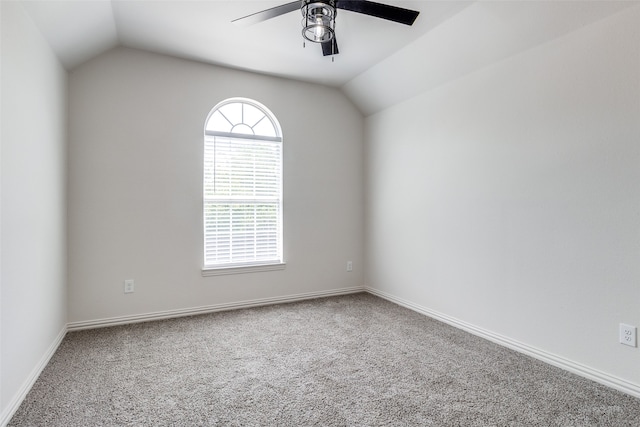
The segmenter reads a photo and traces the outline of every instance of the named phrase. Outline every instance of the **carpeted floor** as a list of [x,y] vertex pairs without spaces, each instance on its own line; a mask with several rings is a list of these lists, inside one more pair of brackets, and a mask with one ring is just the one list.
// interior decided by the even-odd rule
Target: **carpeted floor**
[[11,421],[10,426],[411,426],[640,426],[640,400],[517,353],[366,293],[168,320],[69,333]]

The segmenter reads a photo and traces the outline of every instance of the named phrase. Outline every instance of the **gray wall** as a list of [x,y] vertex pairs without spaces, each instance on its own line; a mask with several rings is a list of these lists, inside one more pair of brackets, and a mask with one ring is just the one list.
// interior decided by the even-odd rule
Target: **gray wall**
[[[125,48],[117,48],[73,70],[70,75],[69,234],[69,322],[75,322],[300,294],[361,287],[363,283],[363,117],[337,89],[245,73]],[[284,245],[286,270],[211,277],[202,277],[202,190],[203,126],[208,113],[218,102],[231,97],[253,98],[270,109],[281,123],[284,139]],[[123,294],[123,279],[135,279],[136,291],[132,294]],[[354,272],[346,273],[346,261],[353,260]]]
[[2,19],[1,130],[1,287],[0,379],[0,425],[15,407],[38,371],[58,342],[66,328],[66,114],[67,75],[36,28],[24,12],[20,3],[2,1],[1,6]]
[[[365,227],[366,285],[428,310],[518,343],[621,380],[640,390],[640,350],[617,343],[619,322],[640,326],[640,143],[640,7],[636,7],[409,99],[366,119]],[[406,69],[410,64],[396,64],[395,70]]]

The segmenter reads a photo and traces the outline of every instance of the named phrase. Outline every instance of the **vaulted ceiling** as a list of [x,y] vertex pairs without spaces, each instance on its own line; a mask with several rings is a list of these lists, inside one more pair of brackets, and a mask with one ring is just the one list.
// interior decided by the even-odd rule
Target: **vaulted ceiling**
[[223,66],[318,83],[341,88],[366,115],[408,98],[417,92],[425,91],[512,55],[548,41],[628,7],[637,6],[639,1],[455,1],[415,1],[377,0],[381,2],[420,11],[419,17],[412,27],[342,10],[337,13],[336,31],[340,52],[334,59],[323,57],[320,46],[307,42],[304,49],[301,31],[301,14],[295,11],[251,26],[242,26],[231,23],[234,19],[288,2],[280,0],[245,1],[239,0],[70,0],[44,1],[22,0],[23,5],[65,67],[69,70],[118,45],[130,47]]

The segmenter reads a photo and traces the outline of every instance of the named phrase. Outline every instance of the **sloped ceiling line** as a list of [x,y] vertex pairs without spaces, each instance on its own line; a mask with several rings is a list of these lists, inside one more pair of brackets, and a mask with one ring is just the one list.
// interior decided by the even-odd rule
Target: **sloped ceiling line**
[[630,7],[640,7],[640,1],[577,1],[573,2],[523,1],[483,1],[476,2],[429,32],[368,69],[341,87],[342,91],[349,97],[365,116],[370,115],[514,55],[557,38],[603,19]]
[[233,19],[278,5],[288,0],[260,0],[248,1],[226,0],[197,1],[117,0],[19,0],[47,40],[65,68],[70,70],[114,47],[119,45],[227,67],[316,83],[340,88],[366,116],[505,58],[604,18],[625,8],[639,5],[640,1],[416,1],[382,0],[378,1],[420,11],[417,21],[410,27],[351,12],[340,13],[337,31],[341,51],[334,62],[321,54],[320,46],[302,47],[300,15],[294,12],[248,27],[234,26]]

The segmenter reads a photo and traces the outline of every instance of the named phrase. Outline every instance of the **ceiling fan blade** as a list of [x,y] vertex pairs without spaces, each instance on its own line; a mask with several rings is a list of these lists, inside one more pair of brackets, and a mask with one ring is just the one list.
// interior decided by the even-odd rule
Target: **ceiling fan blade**
[[335,55],[339,53],[337,43],[335,36],[332,39],[326,42],[321,43],[322,46],[323,56],[326,56]]
[[250,25],[265,21],[272,18],[300,9],[302,5],[302,0],[298,0],[290,3],[285,4],[268,9],[243,17],[233,20],[232,23],[237,24],[246,25]]
[[336,0],[336,6],[337,8],[368,15],[383,19],[388,20],[407,25],[412,25],[419,14],[419,11],[415,11],[394,6],[363,0]]

